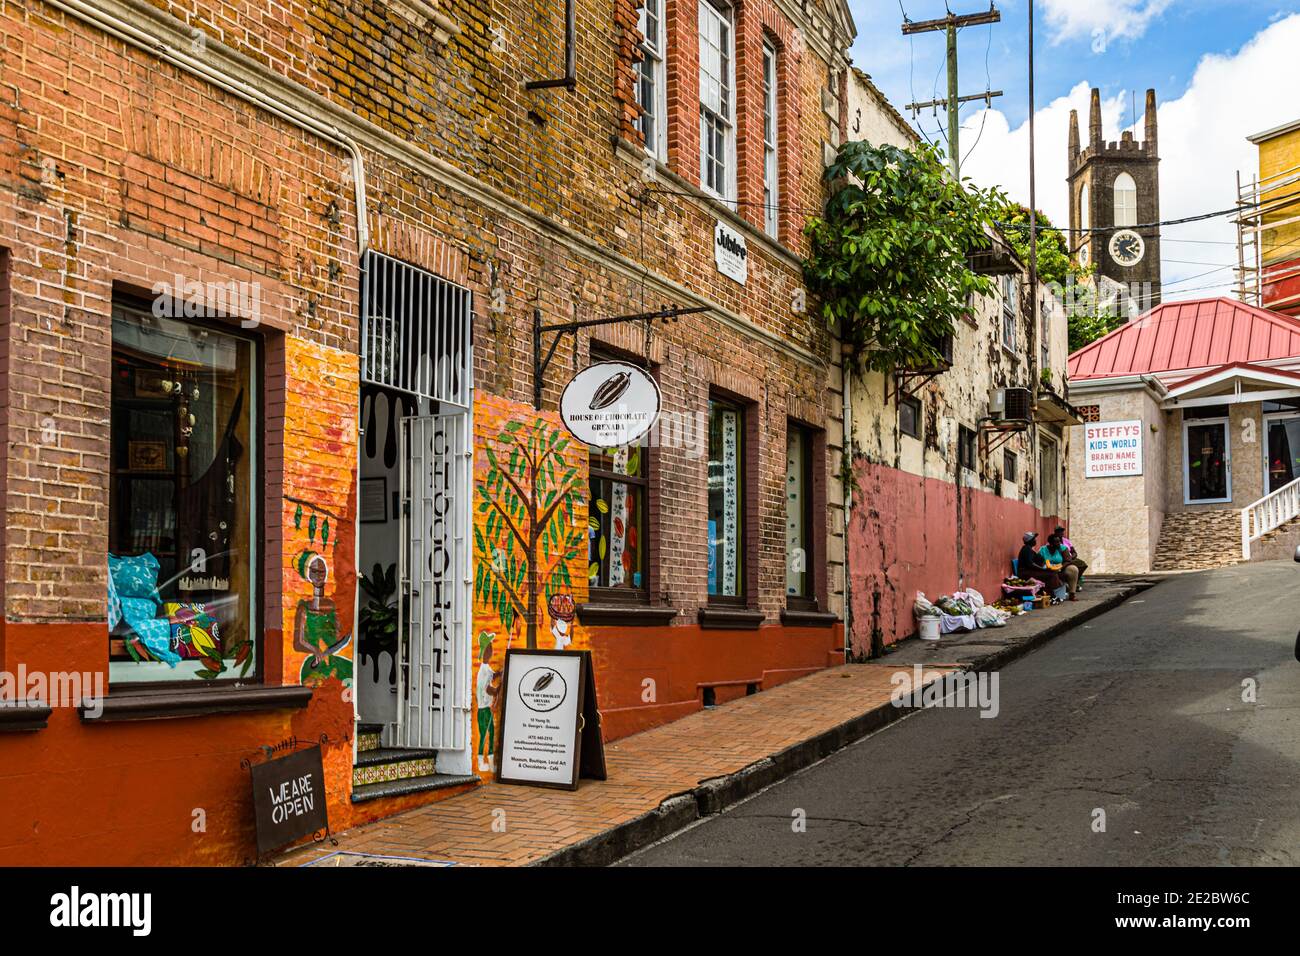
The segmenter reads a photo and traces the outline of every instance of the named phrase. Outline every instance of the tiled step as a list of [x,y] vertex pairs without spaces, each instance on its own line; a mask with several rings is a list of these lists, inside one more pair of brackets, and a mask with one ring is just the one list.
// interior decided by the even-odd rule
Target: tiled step
[[480,778],[475,775],[466,775],[434,773],[421,776],[376,783],[354,786],[351,797],[351,803],[360,803],[385,797],[398,796],[480,783]]
[[354,787],[435,774],[436,750],[382,747],[358,752],[353,771],[353,783]]
[[384,724],[357,722],[357,748],[359,752],[363,752],[378,749],[381,745],[381,736]]

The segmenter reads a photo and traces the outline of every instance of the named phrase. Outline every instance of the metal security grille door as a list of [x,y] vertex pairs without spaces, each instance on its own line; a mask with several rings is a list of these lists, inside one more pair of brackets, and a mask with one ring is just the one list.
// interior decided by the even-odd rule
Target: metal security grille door
[[377,253],[367,252],[364,258],[362,286],[363,315],[361,375],[363,382],[395,389],[416,397],[469,409],[472,391],[471,336],[471,292],[429,272]]
[[409,637],[398,645],[398,746],[461,749],[468,744],[469,626],[468,582],[469,574],[467,489],[471,464],[467,415],[455,413],[403,419],[401,438],[401,557],[399,578],[402,597],[399,619],[409,621]]
[[468,546],[472,460],[472,293],[429,272],[372,251],[363,258],[362,291],[361,379],[365,383],[395,390],[413,398],[419,414],[403,419],[399,440],[399,619],[407,628],[398,645],[397,721],[388,737],[395,746],[465,750],[469,747],[470,604],[471,558]]

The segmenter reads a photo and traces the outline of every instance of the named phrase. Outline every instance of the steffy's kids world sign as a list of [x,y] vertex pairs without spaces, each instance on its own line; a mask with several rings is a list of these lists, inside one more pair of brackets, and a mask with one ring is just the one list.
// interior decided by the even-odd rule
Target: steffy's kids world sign
[[1085,424],[1085,478],[1142,475],[1143,433],[1143,423],[1139,420]]
[[636,441],[652,428],[660,410],[660,394],[656,383],[646,371],[628,363],[618,362],[600,362],[580,371],[569,382],[561,396],[560,409],[562,420],[574,437],[588,445],[605,448],[621,447]]

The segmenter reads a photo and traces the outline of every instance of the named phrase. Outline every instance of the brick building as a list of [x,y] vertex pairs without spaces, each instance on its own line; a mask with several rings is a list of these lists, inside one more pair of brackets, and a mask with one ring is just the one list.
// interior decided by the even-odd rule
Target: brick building
[[[322,740],[330,819],[335,830],[466,789],[492,771],[495,681],[508,646],[591,648],[607,740],[842,660],[843,522],[836,480],[842,437],[832,341],[801,308],[802,217],[823,202],[822,157],[839,142],[851,18],[843,1],[577,0],[571,25],[562,4],[497,0],[332,0],[319,4],[21,0],[0,9],[0,429],[4,429],[1,653],[5,674],[51,675],[51,684],[23,683],[1,712],[0,860],[9,863],[231,863],[254,853],[248,769],[268,749]],[[649,367],[673,430],[640,448],[590,451],[565,439],[555,409],[564,382],[595,358]],[[675,323],[621,322],[564,336],[537,382],[534,326],[655,312],[698,308]],[[395,611],[411,623],[401,645],[383,625]]]

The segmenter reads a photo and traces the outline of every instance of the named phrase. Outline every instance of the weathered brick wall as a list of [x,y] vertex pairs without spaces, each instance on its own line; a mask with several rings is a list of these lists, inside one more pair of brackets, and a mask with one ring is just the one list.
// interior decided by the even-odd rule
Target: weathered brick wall
[[[698,173],[694,5],[668,2],[674,122],[667,168],[648,165],[636,142],[614,141],[627,128],[628,0],[579,0],[576,90],[525,91],[523,83],[563,71],[562,4],[479,0],[437,3],[455,30],[446,41],[402,0],[298,4],[106,0],[104,7],[220,63],[244,58],[258,84],[320,112],[338,108],[365,151],[371,229],[379,249],[404,226],[443,243],[476,296],[476,375],[480,387],[516,400],[531,399],[531,315],[536,306],[548,321],[710,301],[719,312],[655,330],[664,341],[667,409],[700,414],[728,368],[742,368],[764,426],[758,439],[764,545],[762,606],[774,612],[780,604],[780,498],[785,418],[791,406],[822,407],[830,338],[793,304],[801,282],[797,257],[759,235],[762,206],[742,205],[740,218],[692,193]],[[143,291],[181,271],[188,279],[259,282],[264,323],[331,348],[356,351],[356,215],[345,154],[318,139],[34,0],[4,7],[5,112],[0,115],[0,172],[6,203],[0,242],[14,251],[14,307],[7,338],[13,356],[6,612],[17,619],[98,619],[102,614],[106,514],[108,310],[114,285]],[[802,216],[821,205],[820,152],[828,130],[820,96],[832,72],[822,53],[769,2],[740,4],[737,54],[740,180],[744,198],[761,195],[761,42],[766,31],[782,51],[782,240],[798,252]],[[684,605],[700,600],[704,586],[703,460],[675,462],[666,451],[663,525],[683,555],[664,554],[664,591]],[[747,233],[750,280],[742,286],[716,272],[712,228],[719,217]],[[550,406],[573,365],[567,346],[558,355],[544,393]],[[39,439],[47,418],[54,421],[54,443]],[[824,33],[828,16],[819,4],[813,10]]]

